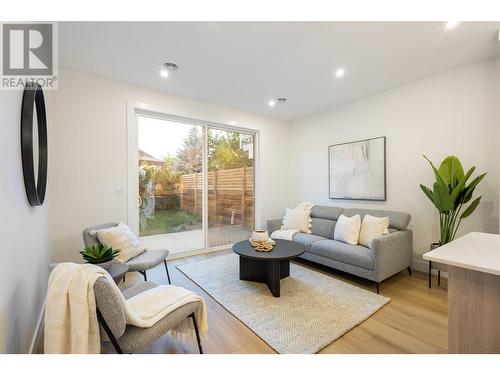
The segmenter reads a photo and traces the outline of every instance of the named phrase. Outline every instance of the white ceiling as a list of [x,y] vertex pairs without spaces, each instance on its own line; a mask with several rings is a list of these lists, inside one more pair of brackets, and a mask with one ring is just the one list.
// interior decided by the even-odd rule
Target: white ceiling
[[[500,22],[463,22],[451,30],[446,30],[443,22],[65,22],[59,24],[59,51],[61,67],[121,81],[225,106],[285,119],[293,119],[378,92],[392,88],[500,54],[500,45],[497,35]],[[180,69],[166,79],[159,77],[160,66],[165,60],[177,63]],[[271,108],[267,105],[268,99],[287,96],[288,101]],[[339,80],[334,74],[338,67],[346,68],[346,75]]]

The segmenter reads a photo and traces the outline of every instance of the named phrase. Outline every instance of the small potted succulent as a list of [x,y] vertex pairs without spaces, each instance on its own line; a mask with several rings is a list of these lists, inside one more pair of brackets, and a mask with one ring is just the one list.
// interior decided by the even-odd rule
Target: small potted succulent
[[98,243],[86,248],[82,251],[80,253],[86,263],[94,264],[99,266],[105,269],[108,269],[114,261],[114,259],[118,254],[121,250],[116,250],[105,244]]

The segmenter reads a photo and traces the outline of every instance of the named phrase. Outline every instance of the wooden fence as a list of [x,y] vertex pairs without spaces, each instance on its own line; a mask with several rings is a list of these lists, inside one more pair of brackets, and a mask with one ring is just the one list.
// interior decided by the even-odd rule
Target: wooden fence
[[[253,167],[240,168],[214,171],[208,172],[208,218],[210,224],[231,224],[232,219],[234,224],[238,224],[253,228],[254,224],[254,171]],[[203,177],[202,173],[182,175],[180,181],[180,209],[184,211],[202,213],[202,205]]]

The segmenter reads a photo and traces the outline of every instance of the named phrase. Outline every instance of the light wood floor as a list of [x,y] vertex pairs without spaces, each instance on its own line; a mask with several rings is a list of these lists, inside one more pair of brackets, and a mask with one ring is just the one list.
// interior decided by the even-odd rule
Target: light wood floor
[[[433,277],[433,288],[429,290],[427,284],[427,274],[415,271],[411,277],[405,270],[383,282],[380,290],[381,294],[391,298],[390,303],[377,312],[371,317],[322,350],[320,353],[447,353],[447,306],[446,279],[442,280],[440,288]],[[169,261],[169,269],[173,284],[185,287],[203,296],[207,302],[209,331],[206,342],[203,343],[205,353],[229,354],[234,353],[275,353],[274,350],[194,283],[176,269],[176,265],[200,260],[219,255],[230,250]],[[150,348],[149,353],[198,353],[195,344],[179,344],[168,333]],[[306,266],[353,284],[374,291],[374,283],[307,262],[299,261],[301,265]],[[162,265],[148,272],[148,280],[166,284],[165,266]],[[138,281],[142,281],[142,276],[136,273],[129,273],[123,288],[127,287]],[[107,345],[102,349],[106,352],[113,352],[112,348]]]

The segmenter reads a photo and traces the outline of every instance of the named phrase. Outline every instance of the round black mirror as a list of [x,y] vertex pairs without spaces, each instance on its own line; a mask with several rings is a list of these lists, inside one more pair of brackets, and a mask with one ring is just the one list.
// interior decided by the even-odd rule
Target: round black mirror
[[[28,82],[25,87],[22,102],[21,125],[21,147],[23,174],[26,192],[28,200],[31,206],[41,206],[44,201],[46,189],[48,156],[46,113],[43,91],[39,84],[32,82]],[[36,113],[37,137],[37,143],[34,139],[33,120]],[[37,172],[35,175],[35,158],[38,162]],[[34,145],[38,147],[34,151]]]

